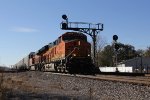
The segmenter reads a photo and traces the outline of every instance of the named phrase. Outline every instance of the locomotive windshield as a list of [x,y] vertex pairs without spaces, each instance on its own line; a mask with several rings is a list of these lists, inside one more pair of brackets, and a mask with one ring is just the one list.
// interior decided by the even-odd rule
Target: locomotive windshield
[[72,33],[68,34],[64,34],[62,37],[63,40],[65,41],[76,40],[76,39],[80,40],[87,41],[87,37],[83,34],[79,33]]

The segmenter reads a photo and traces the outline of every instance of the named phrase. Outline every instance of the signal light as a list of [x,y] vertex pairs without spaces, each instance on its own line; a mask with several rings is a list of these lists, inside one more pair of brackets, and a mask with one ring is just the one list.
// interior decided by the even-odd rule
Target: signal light
[[117,52],[120,47],[120,45],[116,43],[115,44],[115,49]]
[[66,15],[64,15],[66,14],[62,15],[62,17],[65,21],[66,20],[68,19]]
[[118,40],[118,36],[117,35],[113,35],[113,40],[116,41]]
[[62,29],[67,29],[68,27],[67,23],[62,23]]

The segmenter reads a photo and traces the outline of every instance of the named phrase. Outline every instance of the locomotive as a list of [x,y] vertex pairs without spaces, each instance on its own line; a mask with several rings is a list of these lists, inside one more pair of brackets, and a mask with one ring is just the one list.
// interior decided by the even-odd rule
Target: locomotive
[[91,45],[88,41],[87,43],[87,36],[82,33],[72,32],[66,32],[59,37],[53,42],[49,43],[49,44],[42,47],[42,48],[35,52],[31,52],[28,56],[24,58],[16,64],[14,65],[17,69],[21,69],[45,71],[51,71],[67,73],[94,73],[100,70],[94,66],[94,65],[91,58]]

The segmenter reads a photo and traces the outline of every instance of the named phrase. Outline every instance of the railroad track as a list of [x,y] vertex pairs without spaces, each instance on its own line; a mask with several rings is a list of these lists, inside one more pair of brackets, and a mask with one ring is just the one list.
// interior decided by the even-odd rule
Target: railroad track
[[150,77],[142,76],[136,76],[138,77],[132,76],[112,76],[114,75],[108,76],[100,76],[102,75],[98,76],[97,75],[98,79],[102,79],[107,80],[116,81],[130,83],[137,84],[146,85],[150,85]]
[[75,75],[66,74],[58,73],[46,72],[44,73],[52,74],[61,75],[71,77],[85,78],[90,79],[97,80],[112,81],[117,82],[130,83],[135,84],[146,85],[150,86],[150,76],[125,76],[111,75],[94,75],[96,76],[88,75],[77,75],[79,74]]
[[[57,73],[49,72],[45,72],[43,73],[49,74],[53,74],[66,76],[71,77],[85,78],[89,79],[98,80],[110,81],[119,82],[129,83],[136,84],[146,85],[150,86],[150,75],[148,74],[147,74],[144,76],[126,76],[112,75],[99,75],[99,74],[94,76],[90,75],[83,75],[75,74],[77,75],[74,74],[70,75],[72,74],[67,74]],[[15,71],[7,71],[4,73],[13,73],[17,71]]]

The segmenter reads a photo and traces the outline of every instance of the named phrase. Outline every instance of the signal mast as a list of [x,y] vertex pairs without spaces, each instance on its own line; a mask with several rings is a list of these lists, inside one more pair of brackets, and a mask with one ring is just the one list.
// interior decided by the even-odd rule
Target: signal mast
[[93,43],[93,62],[96,66],[96,60],[97,46],[96,42],[97,36],[97,34],[101,31],[103,31],[103,24],[101,23],[94,24],[85,22],[68,22],[68,19],[66,15],[62,15],[62,18],[65,20],[61,22],[61,29],[66,30],[72,30],[84,33],[89,35],[90,36],[91,36]]
[[117,55],[118,51],[120,47],[120,46],[117,41],[118,40],[118,36],[117,35],[113,35],[113,43],[115,51],[115,64],[117,68],[117,58],[118,60]]

